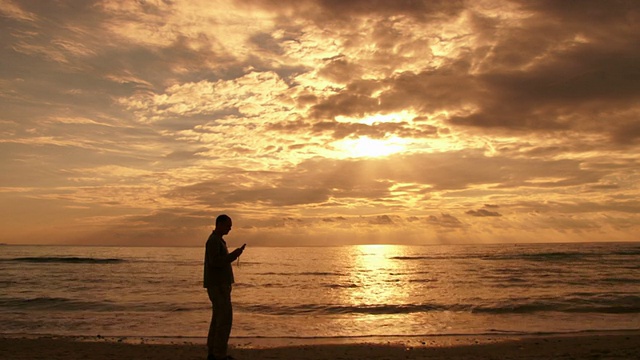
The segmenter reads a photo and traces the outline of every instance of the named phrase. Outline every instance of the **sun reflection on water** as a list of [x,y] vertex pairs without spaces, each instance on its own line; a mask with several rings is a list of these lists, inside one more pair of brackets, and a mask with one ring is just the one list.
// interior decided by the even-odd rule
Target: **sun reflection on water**
[[401,262],[394,260],[394,257],[401,256],[402,252],[402,247],[393,245],[360,245],[355,248],[353,270],[350,281],[356,285],[350,295],[352,305],[363,306],[372,306],[403,302],[406,298],[406,291],[403,291],[403,285],[399,280],[399,275],[406,271]]

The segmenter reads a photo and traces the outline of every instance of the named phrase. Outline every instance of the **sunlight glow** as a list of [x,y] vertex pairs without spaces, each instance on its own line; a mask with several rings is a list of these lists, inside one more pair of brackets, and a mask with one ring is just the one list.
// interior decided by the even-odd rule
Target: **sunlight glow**
[[362,118],[358,118],[343,116],[338,116],[335,118],[337,122],[348,123],[356,123],[361,124],[372,125],[378,123],[392,123],[409,122],[418,115],[414,113],[409,111],[404,110],[404,111],[394,113],[386,114],[376,114],[368,116]]
[[386,156],[403,151],[407,142],[407,140],[395,137],[388,139],[372,139],[366,136],[362,136],[356,139],[345,139],[335,143],[336,147],[340,152],[345,154],[349,157],[379,157]]

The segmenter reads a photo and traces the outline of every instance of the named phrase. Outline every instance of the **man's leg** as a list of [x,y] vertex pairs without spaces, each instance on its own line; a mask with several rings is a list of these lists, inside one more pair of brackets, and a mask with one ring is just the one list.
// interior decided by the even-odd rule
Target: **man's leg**
[[228,342],[232,326],[233,315],[231,301],[231,286],[218,286],[211,288],[213,308],[215,316],[214,334],[210,348],[210,353],[213,353],[216,358],[224,358],[227,354]]
[[208,333],[207,340],[208,353],[209,357],[214,357],[214,341],[216,334],[216,329],[217,317],[218,309],[216,309],[216,302],[215,297],[216,297],[214,288],[207,288],[207,292],[212,306],[212,312],[210,325]]

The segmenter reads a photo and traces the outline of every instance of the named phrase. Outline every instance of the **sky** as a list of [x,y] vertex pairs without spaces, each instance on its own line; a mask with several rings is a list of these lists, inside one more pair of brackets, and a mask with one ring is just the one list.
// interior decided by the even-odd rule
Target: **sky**
[[235,222],[227,240],[248,246],[325,245],[380,243],[413,244],[639,241],[640,225],[640,1],[475,0],[471,1],[347,0],[0,0],[0,242],[12,244],[68,244],[154,246],[198,246],[205,242],[219,213],[229,214]]

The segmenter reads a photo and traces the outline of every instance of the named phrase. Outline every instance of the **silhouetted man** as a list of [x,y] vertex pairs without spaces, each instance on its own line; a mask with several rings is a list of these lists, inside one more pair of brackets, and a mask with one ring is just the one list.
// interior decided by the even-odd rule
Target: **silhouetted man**
[[236,249],[229,254],[226,243],[223,239],[224,235],[228,234],[232,226],[232,219],[225,214],[217,216],[215,228],[209,237],[206,243],[204,265],[204,286],[207,290],[209,298],[212,304],[212,316],[207,340],[208,354],[208,360],[234,359],[227,355],[228,342],[232,326],[233,314],[231,300],[231,290],[234,279],[231,263],[241,255],[246,245]]

